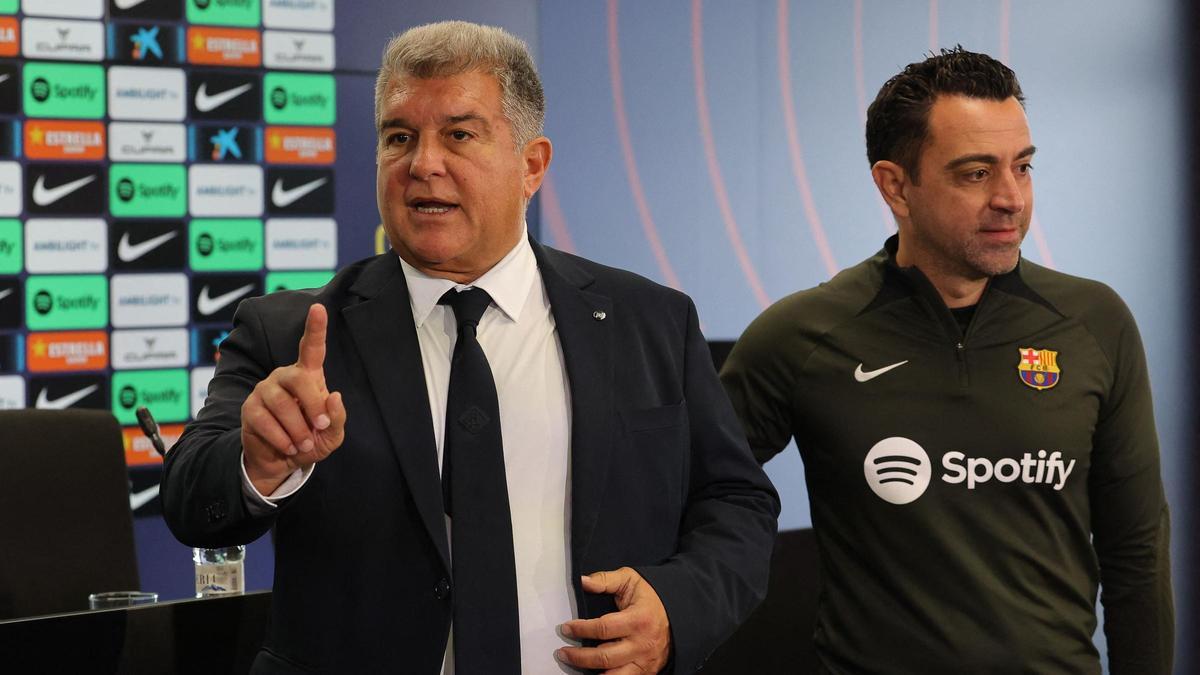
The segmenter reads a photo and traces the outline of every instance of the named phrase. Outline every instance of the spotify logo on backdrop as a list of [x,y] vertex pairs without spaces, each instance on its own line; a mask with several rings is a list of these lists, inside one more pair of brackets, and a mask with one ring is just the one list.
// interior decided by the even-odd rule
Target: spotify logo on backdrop
[[287,91],[282,87],[276,87],[271,91],[270,98],[271,103],[276,109],[281,110],[285,108],[287,104]]
[[214,247],[213,237],[207,233],[201,233],[197,239],[196,245],[196,249],[199,254],[206,257],[210,256]]
[[53,299],[51,294],[44,290],[40,290],[35,294],[33,303],[34,307],[38,314],[45,315],[49,313],[53,307]]
[[868,484],[878,497],[890,503],[900,505],[915,501],[927,490],[931,476],[931,465],[928,455],[921,446],[909,439],[901,437],[890,437],[880,441],[871,448],[864,461],[864,472]]
[[132,386],[126,385],[120,389],[118,398],[121,406],[127,409],[131,409],[136,405],[138,397],[136,389]]
[[128,178],[121,178],[117,185],[117,193],[120,200],[124,202],[128,202],[132,200],[135,194],[135,187],[133,181]]
[[43,102],[49,98],[50,92],[50,86],[47,80],[44,78],[38,77],[31,84],[31,94],[36,101]]

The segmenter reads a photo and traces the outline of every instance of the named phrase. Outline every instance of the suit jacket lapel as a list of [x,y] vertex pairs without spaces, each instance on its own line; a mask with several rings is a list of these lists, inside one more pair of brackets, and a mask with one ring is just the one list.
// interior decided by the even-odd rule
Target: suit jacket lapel
[[598,518],[611,457],[611,436],[613,432],[611,331],[612,307],[609,297],[585,290],[593,281],[592,277],[562,254],[543,247],[531,239],[562,347],[571,393],[571,541],[572,561],[582,561]]
[[343,308],[342,313],[361,358],[380,409],[394,451],[424,524],[447,569],[451,569],[446,534],[436,448],[422,361],[406,283],[398,259],[390,252],[369,263],[350,290],[363,297],[365,301]]

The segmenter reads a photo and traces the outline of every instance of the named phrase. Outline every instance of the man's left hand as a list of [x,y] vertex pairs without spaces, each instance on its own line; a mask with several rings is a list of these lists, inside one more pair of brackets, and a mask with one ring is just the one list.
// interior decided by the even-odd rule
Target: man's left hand
[[666,666],[670,651],[670,629],[665,607],[653,587],[633,569],[624,567],[617,570],[596,572],[582,578],[583,590],[590,593],[614,595],[618,611],[593,619],[571,620],[559,626],[563,635],[570,638],[599,640],[603,643],[595,647],[565,647],[557,650],[556,655],[564,663],[578,668],[602,670],[612,674],[635,674],[656,673]]

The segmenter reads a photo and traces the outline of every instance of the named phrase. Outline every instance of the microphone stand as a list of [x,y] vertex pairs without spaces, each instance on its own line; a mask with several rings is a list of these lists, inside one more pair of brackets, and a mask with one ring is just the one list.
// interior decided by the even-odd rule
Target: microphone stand
[[[195,585],[197,598],[240,594],[244,592],[244,567],[245,545],[211,548],[193,548],[193,561],[195,565]],[[167,452],[157,423],[150,412],[144,405],[135,410],[139,426],[160,456],[165,458]]]

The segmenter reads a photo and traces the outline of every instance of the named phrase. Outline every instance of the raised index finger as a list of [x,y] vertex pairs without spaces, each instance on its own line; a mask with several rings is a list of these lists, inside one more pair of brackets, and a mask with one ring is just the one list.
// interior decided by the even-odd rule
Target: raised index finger
[[310,306],[307,316],[304,333],[301,338],[299,346],[299,355],[297,363],[301,368],[316,370],[322,369],[325,356],[325,348],[328,319],[325,307],[318,302]]

